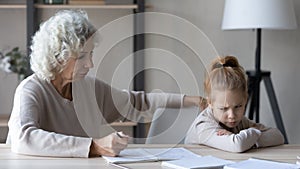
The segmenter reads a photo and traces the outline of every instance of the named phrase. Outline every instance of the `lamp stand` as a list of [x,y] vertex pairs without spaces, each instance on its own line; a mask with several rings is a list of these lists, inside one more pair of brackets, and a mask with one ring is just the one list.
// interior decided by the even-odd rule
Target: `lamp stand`
[[285,142],[287,145],[288,141],[287,136],[285,130],[282,119],[275,93],[271,79],[270,74],[272,73],[269,71],[261,71],[261,30],[260,28],[256,30],[257,36],[256,50],[255,61],[255,70],[253,71],[248,71],[246,72],[248,76],[249,80],[248,85],[248,90],[249,98],[248,102],[250,103],[249,114],[249,119],[253,120],[254,114],[255,112],[255,120],[258,124],[259,120],[259,113],[260,93],[260,83],[262,80],[265,84],[265,87],[268,95],[269,101],[271,105],[272,110],[275,121],[278,128],[284,136]]

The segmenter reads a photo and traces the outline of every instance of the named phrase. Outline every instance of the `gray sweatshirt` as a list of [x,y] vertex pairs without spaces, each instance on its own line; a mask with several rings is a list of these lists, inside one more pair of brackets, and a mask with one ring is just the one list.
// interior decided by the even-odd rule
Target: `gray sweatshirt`
[[216,132],[220,129],[224,129],[216,119],[214,118],[212,110],[208,107],[202,112],[198,116],[194,121],[191,126],[189,130],[185,139],[185,144],[201,144],[231,152],[242,152],[247,150],[253,147],[265,147],[270,146],[279,145],[284,143],[284,137],[278,129],[264,126],[263,124],[255,123],[244,116],[240,123],[234,128],[229,129],[234,134],[218,136]]

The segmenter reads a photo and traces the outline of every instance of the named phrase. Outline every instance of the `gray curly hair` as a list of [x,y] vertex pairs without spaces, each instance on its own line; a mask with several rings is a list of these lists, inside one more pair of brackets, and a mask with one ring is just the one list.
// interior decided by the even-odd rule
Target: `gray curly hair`
[[78,53],[82,50],[86,41],[94,35],[96,31],[95,27],[91,23],[88,19],[87,12],[80,10],[61,10],[45,22],[41,24],[40,28],[34,35],[32,40],[30,60],[31,68],[40,78],[44,79],[49,81],[54,79],[56,74],[63,71],[64,67],[66,63],[70,57],[78,57]]

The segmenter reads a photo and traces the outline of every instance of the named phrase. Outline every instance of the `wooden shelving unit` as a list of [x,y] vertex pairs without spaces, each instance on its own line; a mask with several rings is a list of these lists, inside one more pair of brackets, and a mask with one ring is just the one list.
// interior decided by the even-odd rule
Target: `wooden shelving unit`
[[8,125],[9,115],[0,115],[0,143],[5,143],[8,132]]
[[127,127],[134,127],[138,124],[135,122],[125,121],[127,122],[114,122],[110,124],[110,125],[114,127],[114,126]]
[[[133,0],[134,4],[122,5],[82,5],[54,4],[51,5],[38,3],[34,0],[26,0],[24,4],[0,4],[0,9],[26,9],[27,38],[27,42],[28,56],[30,52],[29,47],[31,39],[38,27],[36,19],[37,11],[39,9],[76,9],[78,8],[83,9],[109,9],[113,10],[118,9],[131,10],[135,13],[143,13],[145,10],[145,4],[144,0]],[[133,90],[137,90],[139,91],[144,90],[144,76],[143,72],[139,72],[142,67],[144,67],[144,55],[140,53],[137,57],[137,51],[144,50],[144,37],[143,33],[138,35],[134,35],[133,40],[133,53],[135,53],[134,62],[134,71],[139,73],[139,75],[134,77]],[[116,122],[111,124],[112,126],[117,127],[123,127],[121,126],[130,127],[134,127],[134,135],[138,137],[145,137],[145,129],[143,124],[131,122]],[[143,32],[144,26],[144,19],[140,17],[134,19],[134,32]],[[3,127],[7,127],[7,119],[3,116],[0,120],[0,125]]]
[[[30,44],[31,37],[35,32],[37,27],[36,23],[36,9],[78,9],[76,8],[85,9],[96,9],[103,10],[101,9],[110,10],[132,10],[133,14],[141,13],[145,12],[145,0],[133,0],[133,4],[119,5],[80,5],[58,4],[53,5],[36,3],[34,0],[27,0],[27,26],[28,36],[27,43]],[[144,91],[144,71],[140,72],[144,65],[144,55],[140,53],[137,56],[137,51],[142,51],[145,47],[145,39],[144,34],[138,34],[133,36],[133,45],[134,61],[133,66],[134,64],[134,74],[139,71],[138,76],[134,76],[133,90],[140,91]],[[114,128],[132,128],[134,137],[138,137],[142,138],[146,136],[146,130],[145,125],[141,123],[127,122],[116,122],[111,124]],[[134,32],[144,32],[144,18],[140,16],[138,18],[137,15],[134,19],[134,27],[133,25]]]
[[0,127],[6,127],[9,125],[7,124],[9,119],[9,115],[0,115]]
[[39,4],[35,4],[34,7],[40,9],[72,9],[82,8],[87,9],[137,9],[138,7],[138,6],[134,4],[132,5],[67,5],[69,4],[63,5],[55,5]]
[[26,4],[0,4],[0,9],[26,9]]

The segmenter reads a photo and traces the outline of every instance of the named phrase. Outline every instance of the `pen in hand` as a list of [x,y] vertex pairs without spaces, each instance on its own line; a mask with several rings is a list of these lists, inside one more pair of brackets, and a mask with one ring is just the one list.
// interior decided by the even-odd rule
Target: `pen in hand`
[[123,132],[116,132],[116,135],[120,138],[129,138],[129,136],[124,134]]
[[119,139],[118,144],[121,145],[122,145],[123,149],[127,147],[128,142],[130,138],[131,137],[127,135],[122,132],[115,132],[116,136],[119,138],[118,141]]
[[123,136],[118,132],[116,132],[116,135],[121,138],[123,138]]

